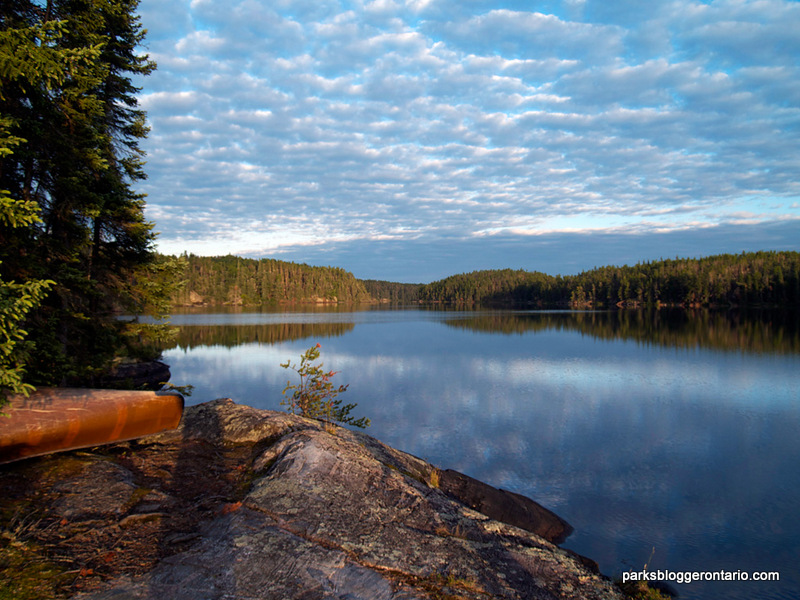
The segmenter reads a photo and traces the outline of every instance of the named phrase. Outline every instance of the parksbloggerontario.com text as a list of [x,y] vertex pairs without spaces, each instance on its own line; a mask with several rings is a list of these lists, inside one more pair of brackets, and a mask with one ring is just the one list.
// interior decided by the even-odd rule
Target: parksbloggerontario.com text
[[644,570],[642,571],[630,571],[622,573],[622,582],[636,581],[653,582],[672,582],[680,584],[702,581],[780,581],[780,572],[755,571],[751,572],[738,570],[734,571],[681,571],[659,570]]

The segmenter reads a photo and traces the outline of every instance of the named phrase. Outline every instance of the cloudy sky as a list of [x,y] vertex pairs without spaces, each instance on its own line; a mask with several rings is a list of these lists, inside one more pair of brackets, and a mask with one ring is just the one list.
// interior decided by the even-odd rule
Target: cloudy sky
[[644,260],[768,249],[800,250],[800,5],[797,1],[579,0],[526,1],[504,0],[140,0],[139,13],[148,35],[145,49],[158,64],[158,71],[139,83],[152,130],[146,145],[148,180],[137,187],[148,195],[147,217],[156,223],[159,250],[166,253],[235,254],[345,267],[361,278],[425,282],[463,271],[508,267],[567,274],[606,264],[632,264]]

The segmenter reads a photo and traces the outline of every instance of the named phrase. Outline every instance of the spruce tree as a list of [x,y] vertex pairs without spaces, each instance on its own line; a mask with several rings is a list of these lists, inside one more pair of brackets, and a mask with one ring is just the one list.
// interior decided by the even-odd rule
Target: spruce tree
[[102,373],[123,343],[123,325],[114,318],[114,312],[128,307],[125,303],[142,294],[133,291],[136,273],[154,260],[152,225],[143,219],[144,198],[133,189],[135,182],[144,178],[142,153],[138,143],[148,134],[144,114],[138,107],[132,76],[149,74],[156,65],[137,52],[144,35],[135,12],[138,0],[49,0],[44,4],[22,0],[6,0],[0,10],[0,113],[7,126],[7,139],[20,140],[13,152],[0,157],[0,190],[19,207],[27,207],[39,217],[17,228],[1,227],[0,271],[7,281],[54,281],[53,290],[25,320],[31,343],[29,379],[35,383],[91,383],[93,376]]

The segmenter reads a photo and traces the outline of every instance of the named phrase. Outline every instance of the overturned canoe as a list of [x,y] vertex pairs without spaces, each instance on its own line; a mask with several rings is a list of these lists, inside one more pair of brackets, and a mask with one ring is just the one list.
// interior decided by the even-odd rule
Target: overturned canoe
[[40,388],[29,396],[11,396],[10,403],[0,409],[7,417],[0,416],[0,463],[9,462],[27,457],[133,439],[178,427],[182,415],[184,403],[183,397],[175,392],[159,393],[148,391],[135,391],[69,388]]

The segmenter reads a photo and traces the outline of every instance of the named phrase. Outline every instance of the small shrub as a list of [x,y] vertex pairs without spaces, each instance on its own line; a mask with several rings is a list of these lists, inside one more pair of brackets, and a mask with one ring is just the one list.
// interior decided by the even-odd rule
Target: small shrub
[[370,426],[370,420],[364,417],[356,419],[349,414],[358,405],[352,404],[342,405],[342,401],[336,397],[347,390],[349,384],[336,386],[330,381],[338,372],[323,370],[323,363],[313,364],[319,358],[321,345],[319,343],[301,355],[299,366],[288,361],[279,366],[295,371],[300,377],[299,385],[292,384],[289,380],[283,391],[284,398],[281,402],[290,413],[322,420],[328,423],[337,422],[363,428]]
[[[616,581],[617,585],[627,599],[632,600],[670,600],[671,595],[661,591],[654,586],[650,586],[646,581],[631,581],[623,582],[621,578]],[[656,549],[653,547],[650,555],[643,567],[643,571],[647,571],[648,567],[652,560]]]
[[439,488],[440,482],[439,474],[439,470],[435,468],[432,468],[430,475],[429,485],[434,488]]
[[623,593],[625,597],[631,600],[670,600],[670,596],[650,586],[645,581],[632,581],[624,582],[618,581],[617,585]]

